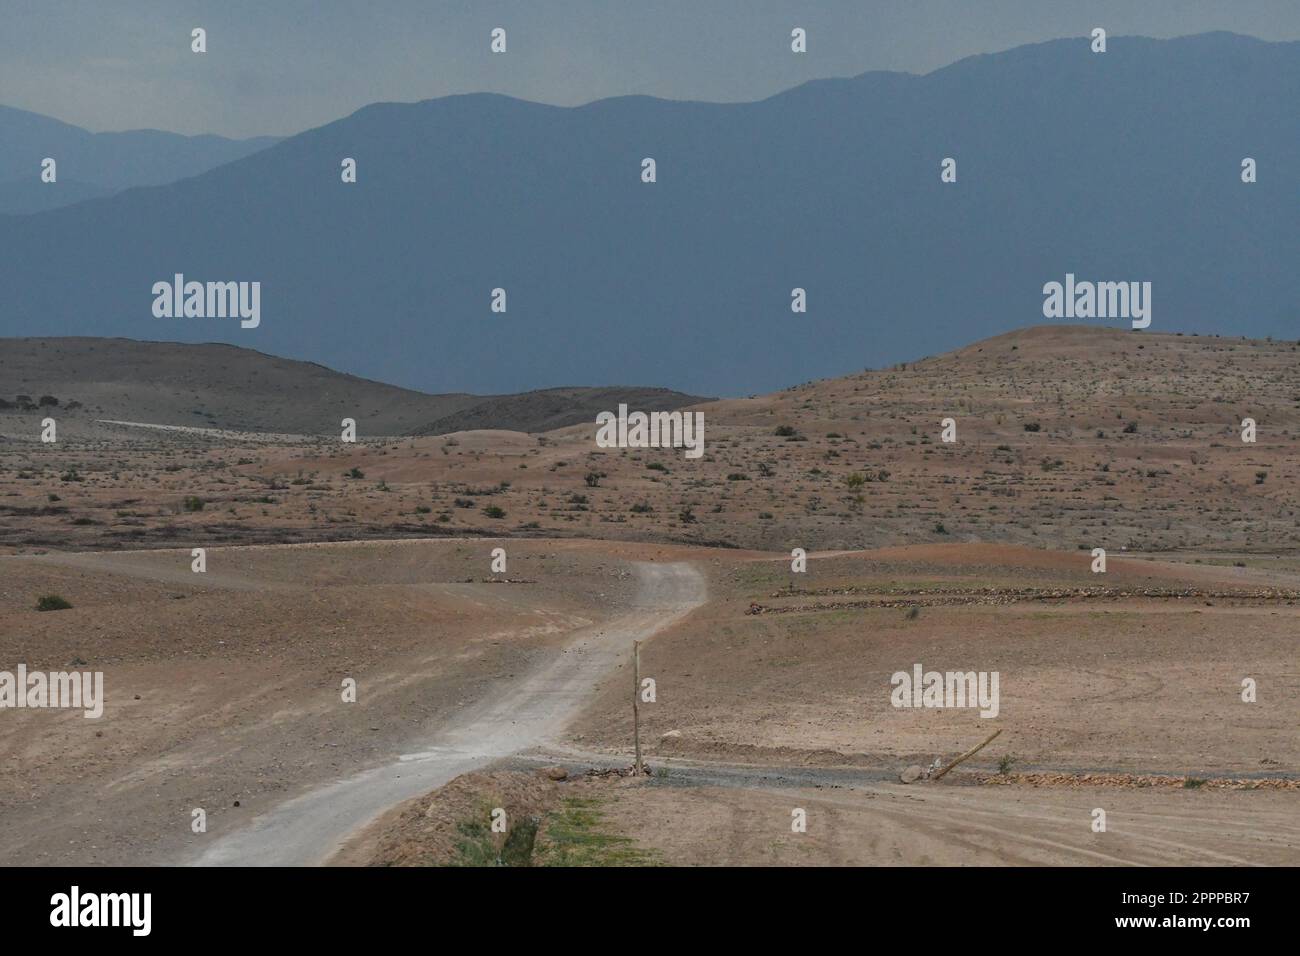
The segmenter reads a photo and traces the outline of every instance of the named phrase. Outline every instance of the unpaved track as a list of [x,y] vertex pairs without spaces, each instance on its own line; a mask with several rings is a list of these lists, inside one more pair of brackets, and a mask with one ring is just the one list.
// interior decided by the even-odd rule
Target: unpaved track
[[704,576],[686,563],[636,563],[639,591],[629,612],[602,625],[577,632],[561,654],[548,665],[461,712],[420,750],[389,764],[315,790],[288,801],[239,830],[217,839],[193,863],[200,865],[298,866],[322,864],[355,832],[397,803],[431,791],[467,771],[550,740],[587,702],[600,681],[628,657],[633,640],[643,640],[679,620],[706,600]]

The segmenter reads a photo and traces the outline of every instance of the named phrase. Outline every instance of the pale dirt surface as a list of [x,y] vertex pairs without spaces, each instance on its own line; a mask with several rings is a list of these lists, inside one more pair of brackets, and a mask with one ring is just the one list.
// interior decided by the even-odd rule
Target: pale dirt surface
[[207,846],[195,862],[201,865],[305,865],[325,863],[354,834],[399,802],[448,782],[467,771],[550,740],[589,699],[594,685],[627,660],[634,642],[651,638],[659,629],[685,617],[705,600],[704,580],[689,564],[640,562],[633,566],[638,587],[625,611],[599,624],[569,633],[559,655],[447,717],[435,732],[409,743],[412,750],[395,761],[304,794],[255,819],[250,826],[228,834]]
[[[509,576],[537,583],[486,583],[491,542],[377,542],[289,548],[209,549],[207,575],[190,573],[188,552],[0,558],[0,655],[34,669],[65,669],[76,659],[105,674],[105,717],[88,721],[78,712],[24,709],[0,711],[0,757],[11,770],[0,777],[0,817],[9,836],[0,852],[7,863],[161,862],[197,845],[189,826],[193,807],[208,811],[208,837],[242,825],[307,787],[389,762],[455,713],[555,659],[572,634],[620,614],[634,595],[631,567],[577,543],[509,543]],[[36,595],[56,589],[75,606],[46,614],[32,610]],[[344,676],[358,681],[358,703],[342,704],[340,686]]]
[[[0,864],[178,862],[221,844],[227,863],[265,851],[265,862],[319,862],[347,841],[343,862],[369,862],[393,806],[530,746],[600,765],[631,763],[627,640],[643,635],[642,674],[656,681],[657,699],[640,707],[646,753],[668,778],[608,784],[609,806],[626,832],[674,862],[1120,862],[1295,862],[1294,790],[1183,790],[1132,784],[1142,776],[1295,780],[1300,773],[1300,355],[1294,343],[1040,327],[916,363],[705,406],[707,454],[696,462],[671,449],[595,449],[591,424],[537,434],[496,430],[397,440],[227,436],[95,423],[92,408],[60,417],[58,444],[36,441],[39,414],[0,410],[0,668],[104,670],[109,702],[101,721],[62,711],[0,710]],[[1000,672],[1000,713],[891,707],[891,675],[918,663],[926,670]],[[891,785],[902,766],[955,756],[1000,727],[1002,736],[938,788]],[[639,600],[642,584],[674,572],[636,572],[635,565],[689,565],[707,602],[686,616],[680,593]],[[1089,832],[1086,804],[1119,809],[1107,835]],[[489,552],[507,548],[510,583],[490,583]],[[790,800],[809,807],[809,834],[789,834]],[[1014,772],[998,786],[965,785],[1006,760]],[[1246,415],[1259,421],[1259,443],[1242,444],[1237,429]],[[957,418],[959,443],[939,442],[939,419]],[[69,599],[71,610],[35,612],[43,594]],[[207,574],[190,572],[190,548],[207,547]],[[1090,573],[1092,547],[1108,549],[1107,574]],[[807,574],[790,573],[793,547],[810,552]],[[189,832],[193,808],[208,810],[208,834]],[[358,680],[359,703],[340,702],[343,678]],[[232,423],[242,410],[229,393],[219,411]],[[1257,702],[1241,702],[1244,678],[1258,682]],[[565,649],[600,646],[581,666]],[[407,859],[431,861],[413,835]],[[285,806],[311,811],[297,830]],[[1084,774],[1111,784],[1079,788]]]
[[[736,788],[666,786],[657,784],[615,789],[604,809],[606,819],[622,833],[660,852],[667,865],[932,866],[1264,865],[1293,866],[1300,864],[1300,820],[1295,793],[1256,792],[1241,794],[1184,791],[1164,792],[1098,788],[1064,791],[934,785],[883,784],[834,789],[761,790]],[[806,810],[807,833],[791,832],[793,809]],[[1093,809],[1106,810],[1107,833],[1092,832]]]
[[[788,560],[747,562],[711,571],[712,602],[688,624],[667,630],[643,650],[642,673],[657,680],[657,702],[642,708],[642,726],[649,753],[759,763],[865,766],[927,764],[937,755],[955,756],[1000,727],[1004,734],[972,764],[992,769],[1006,755],[1018,766],[1193,774],[1296,773],[1300,765],[1300,670],[1295,664],[1300,608],[1290,601],[1120,599],[923,607],[914,621],[901,609],[836,609],[833,604],[856,596],[771,597],[795,578],[802,589],[864,588],[870,593],[923,598],[935,588],[1107,587],[1137,591],[1148,587],[1251,588],[1237,569],[1113,559],[1105,575],[1093,575],[1088,553],[1056,553],[1006,546],[947,545],[889,549],[852,556],[810,560],[807,574],[790,575]],[[976,710],[894,708],[891,676],[921,663],[927,671],[999,671],[1001,708],[995,718],[981,718]],[[625,750],[632,728],[624,687],[610,685],[572,729],[571,742],[598,751]],[[828,610],[753,616],[744,612],[752,602],[827,605]],[[1241,681],[1250,676],[1259,684],[1257,703],[1241,702]]]
[[[1099,851],[1072,817],[1035,822],[1049,810],[1079,797],[1079,787],[930,785],[907,789],[885,783],[905,764],[953,756],[999,726],[1004,735],[964,769],[991,771],[1003,756],[1015,757],[1014,770],[1296,776],[1294,606],[1284,602],[1118,600],[924,607],[914,621],[897,609],[835,609],[749,616],[751,603],[825,605],[865,593],[926,599],[947,589],[1108,587],[1125,592],[1182,585],[1243,592],[1287,586],[1288,573],[1116,558],[1104,576],[1090,574],[1090,555],[999,546],[923,546],[811,557],[808,574],[791,578],[787,558],[753,553],[590,542],[506,542],[516,583],[484,583],[490,540],[379,542],[211,549],[206,576],[190,572],[188,551],[0,557],[5,654],[34,668],[60,669],[76,658],[106,672],[110,698],[103,721],[52,711],[6,711],[3,757],[22,772],[4,776],[5,862],[165,862],[208,851],[207,862],[323,862],[346,843],[338,863],[376,862],[375,820],[391,823],[389,808],[517,750],[554,741],[594,755],[593,763],[631,761],[626,650],[634,630],[643,636],[642,674],[656,679],[657,700],[641,706],[646,755],[677,784],[687,765],[753,768],[723,789],[707,776],[669,797],[656,777],[642,808],[615,783],[610,820],[667,862],[1229,862],[1261,839],[1262,862],[1295,853],[1295,841],[1274,817],[1297,805],[1293,792],[1091,788],[1154,819],[1164,813],[1193,835],[1181,843],[1151,833],[1124,849]],[[809,802],[831,787],[769,780],[773,768],[859,768],[876,781],[854,783],[869,807],[825,805],[843,818],[833,848],[824,833],[765,835],[772,788]],[[893,709],[888,675],[916,661],[931,667],[1001,670],[1000,717],[985,721],[969,711]],[[686,561],[707,579],[707,605],[676,621],[663,594],[639,597],[632,562],[668,570]],[[599,660],[572,670],[558,648],[601,632],[618,636]],[[1210,806],[1227,836],[1217,842],[1180,808]],[[916,819],[892,823],[896,843],[879,842],[884,797]],[[71,611],[31,611],[34,595],[53,588],[73,602]],[[1237,688],[1242,671],[1260,675],[1260,702],[1242,705]],[[343,675],[357,675],[362,702],[342,706],[336,686]],[[206,838],[188,833],[190,809],[210,811]],[[974,855],[943,855],[934,833],[949,834]],[[416,836],[395,863],[431,859]],[[950,815],[942,826],[915,802],[921,796]],[[658,812],[681,818],[665,832],[650,827]],[[720,825],[712,845],[692,828]],[[445,836],[451,815],[434,822]],[[803,594],[782,596],[793,580]]]
[[[977,786],[970,777],[906,786],[832,771],[729,767],[713,763],[658,762],[651,777],[585,777],[571,756],[558,761],[571,767],[569,779],[554,783],[537,770],[518,769],[469,774],[393,810],[354,838],[330,865],[413,866],[464,864],[456,846],[464,840],[463,824],[486,821],[493,808],[503,808],[512,822],[529,817],[544,824],[563,799],[576,797],[597,810],[603,830],[627,839],[657,865],[680,866],[1293,866],[1300,862],[1300,822],[1295,815],[1296,793],[1271,790],[1235,791],[1078,786],[1041,788],[1012,784]],[[794,832],[795,810],[803,810],[806,832]],[[1095,810],[1105,812],[1105,832],[1094,831]]]

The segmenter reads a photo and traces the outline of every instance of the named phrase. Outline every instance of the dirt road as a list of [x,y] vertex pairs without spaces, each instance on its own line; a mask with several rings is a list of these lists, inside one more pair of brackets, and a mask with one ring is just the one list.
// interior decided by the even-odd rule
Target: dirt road
[[314,865],[326,861],[354,832],[394,805],[435,788],[468,771],[549,740],[586,703],[598,683],[626,660],[633,640],[643,640],[676,622],[705,601],[706,588],[703,576],[687,563],[636,563],[639,591],[629,612],[604,625],[577,632],[562,653],[549,664],[456,715],[424,750],[402,756],[398,761],[315,790],[287,802],[238,831],[219,838],[193,861],[196,865]]

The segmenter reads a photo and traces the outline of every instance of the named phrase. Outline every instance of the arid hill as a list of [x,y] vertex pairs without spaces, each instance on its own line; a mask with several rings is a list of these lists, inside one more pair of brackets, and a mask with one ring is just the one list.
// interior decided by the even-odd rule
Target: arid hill
[[[577,536],[808,551],[939,542],[1004,542],[1072,550],[1286,552],[1300,547],[1300,355],[1296,343],[1068,327],[1040,327],[1010,333],[904,366],[800,385],[768,396],[703,403],[705,454],[692,461],[679,449],[597,448],[594,410],[573,406],[585,423],[531,436],[516,430],[469,430],[438,437],[369,438],[363,425],[358,443],[345,445],[335,435],[273,442],[119,427],[90,441],[73,436],[43,447],[32,434],[11,438],[0,461],[0,506],[7,514],[3,546],[108,548],[215,542],[317,540],[412,535]],[[268,367],[261,379],[245,374],[250,394],[319,414],[321,399],[306,383],[275,392]],[[534,407],[544,421],[562,420],[563,403],[550,391]],[[394,396],[388,421],[394,429],[411,422]],[[1242,421],[1255,421],[1257,442],[1242,442]],[[943,420],[953,419],[956,442],[943,442]],[[336,420],[346,405],[339,397],[327,413]],[[642,411],[665,407],[649,398]],[[263,428],[280,421],[266,411]],[[386,414],[377,400],[369,415]]]
[[[38,402],[41,395],[57,397],[64,412],[76,419],[106,419],[166,425],[306,435],[338,435],[342,418],[355,418],[359,435],[439,434],[466,429],[508,429],[528,432],[548,430],[591,419],[599,409],[616,408],[618,401],[654,401],[657,407],[674,407],[705,400],[661,389],[573,388],[512,395],[427,394],[336,372],[318,364],[292,360],[224,344],[186,344],[115,339],[59,338],[0,339],[0,399],[16,407],[19,394]],[[0,404],[0,413],[16,411]]]

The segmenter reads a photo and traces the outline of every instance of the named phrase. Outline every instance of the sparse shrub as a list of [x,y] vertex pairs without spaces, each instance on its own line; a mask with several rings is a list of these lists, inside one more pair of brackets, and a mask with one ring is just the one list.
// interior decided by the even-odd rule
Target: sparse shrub
[[1268,476],[1268,471],[1257,471],[1255,474],[1255,484],[1259,485],[1264,483]]
[[937,522],[934,526],[934,533],[939,534],[945,535],[949,533],[946,528],[942,522]]
[[205,501],[201,498],[197,496],[187,496],[184,500],[183,507],[186,512],[198,512],[203,510],[205,506]]
[[632,505],[630,509],[631,513],[642,514],[653,512],[653,507],[647,503],[641,502]]
[[1029,422],[1024,424],[1024,432],[1039,432],[1041,429],[1041,424],[1037,422]]
[[585,480],[586,486],[594,488],[599,486],[600,480],[603,476],[601,473],[593,472],[586,473]]
[[793,426],[787,425],[780,425],[774,430],[774,435],[778,437],[791,437],[797,434],[796,430]]
[[1126,434],[1134,434],[1139,430],[1136,422],[1128,422],[1121,431]]
[[500,519],[506,517],[506,513],[501,507],[494,505],[489,505],[482,509],[482,513],[486,516],[493,519]]
[[363,479],[365,476],[363,471],[359,467],[354,467],[344,475],[345,477],[353,479]]
[[37,611],[53,611],[67,609],[72,607],[71,603],[58,594],[49,594],[38,597],[36,608]]

